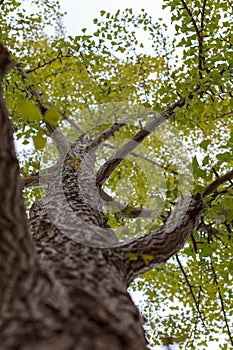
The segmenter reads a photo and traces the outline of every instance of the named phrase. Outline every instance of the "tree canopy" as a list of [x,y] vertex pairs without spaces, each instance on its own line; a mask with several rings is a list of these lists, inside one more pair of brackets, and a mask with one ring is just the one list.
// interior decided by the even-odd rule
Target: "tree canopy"
[[[174,208],[180,194],[200,193],[205,195],[206,208],[198,226],[179,253],[164,265],[148,272],[133,283],[132,290],[143,290],[145,301],[141,308],[147,320],[145,327],[151,347],[161,344],[168,346],[177,342],[180,349],[206,349],[209,343],[217,341],[221,350],[233,345],[233,320],[232,261],[233,191],[232,173],[233,157],[233,97],[233,36],[233,5],[230,0],[163,0],[164,6],[170,9],[175,32],[175,39],[168,38],[167,25],[161,20],[157,22],[143,10],[136,14],[131,8],[111,14],[103,10],[98,18],[93,19],[96,29],[92,34],[84,28],[81,35],[74,37],[67,35],[63,23],[63,14],[57,0],[32,1],[32,9],[25,6],[25,2],[2,0],[0,4],[1,42],[11,53],[16,64],[4,79],[5,97],[10,112],[21,168],[21,175],[25,180],[25,200],[28,210],[35,199],[41,198],[42,192],[34,181],[40,170],[53,166],[57,160],[55,150],[50,139],[57,125],[70,140],[75,140],[85,133],[96,136],[100,135],[102,146],[97,155],[97,163],[100,167],[125,141],[130,139],[156,115],[163,117],[162,125],[149,132],[147,136],[114,170],[105,183],[105,195],[114,198],[112,207],[105,210],[110,225],[123,241],[145,234],[160,226]],[[117,132],[106,138],[102,132],[117,123]],[[132,215],[135,207],[149,209],[142,215]],[[207,185],[219,179],[220,186],[213,191]],[[125,203],[128,211],[124,214],[119,209],[118,202]],[[99,172],[99,179],[107,175]],[[150,254],[145,259],[150,260]],[[131,259],[137,258],[132,254]]]

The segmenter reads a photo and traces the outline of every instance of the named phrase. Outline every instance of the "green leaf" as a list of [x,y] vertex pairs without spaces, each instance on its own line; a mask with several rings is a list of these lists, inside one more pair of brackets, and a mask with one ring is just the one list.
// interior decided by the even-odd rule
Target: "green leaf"
[[46,142],[47,142],[45,137],[44,137],[40,134],[35,135],[37,136],[33,136],[33,140],[35,148],[38,149],[42,149],[46,146]]
[[148,266],[150,262],[155,258],[153,257],[155,256],[146,254],[142,254],[140,255],[147,266]]
[[206,257],[211,256],[214,250],[209,244],[203,244],[201,248],[200,255],[202,257]]
[[58,109],[59,108],[53,107],[52,107],[45,113],[44,118],[44,120],[48,123],[53,125],[57,125],[58,121],[61,119],[61,115]]
[[24,102],[20,102],[16,107],[16,110],[22,118],[26,121],[37,121],[41,119],[41,114],[37,106],[31,101],[22,101]]
[[137,261],[138,259],[138,255],[135,254],[130,252],[126,252],[128,253],[125,253],[125,257],[132,261]]
[[207,150],[208,145],[212,142],[209,140],[204,140],[198,145],[205,150]]
[[216,154],[216,158],[220,160],[222,162],[230,162],[228,161],[232,160],[232,153],[228,152],[223,152],[225,153],[221,153],[217,155]]

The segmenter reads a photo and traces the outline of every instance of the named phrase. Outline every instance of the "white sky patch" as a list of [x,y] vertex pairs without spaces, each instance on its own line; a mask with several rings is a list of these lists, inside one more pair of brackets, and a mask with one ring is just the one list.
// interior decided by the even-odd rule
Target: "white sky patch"
[[159,18],[163,18],[164,22],[166,22],[169,26],[170,22],[170,13],[168,9],[164,10],[163,11],[162,6],[163,0],[157,0],[153,1],[149,0],[140,1],[130,0],[120,0],[112,2],[108,0],[97,1],[89,0],[84,1],[78,0],[60,0],[60,3],[63,10],[67,12],[65,19],[65,25],[70,36],[71,35],[76,35],[80,34],[82,28],[87,28],[88,32],[93,31],[97,28],[95,26],[93,23],[93,19],[99,17],[101,10],[114,14],[118,9],[123,10],[127,8],[132,8],[134,13],[140,12],[142,8],[150,15],[156,20]]

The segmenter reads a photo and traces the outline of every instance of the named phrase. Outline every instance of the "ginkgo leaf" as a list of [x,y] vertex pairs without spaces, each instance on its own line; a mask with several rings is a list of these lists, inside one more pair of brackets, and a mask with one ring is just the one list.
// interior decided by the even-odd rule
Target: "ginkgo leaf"
[[16,110],[21,117],[26,121],[37,121],[41,119],[41,114],[39,108],[35,105],[33,101],[22,101],[16,106]]
[[48,123],[53,125],[57,125],[58,121],[61,119],[61,115],[58,109],[59,108],[53,107],[52,107],[47,111],[46,112],[44,116],[44,120]]
[[38,135],[31,137],[33,138],[33,142],[36,149],[42,149],[46,146],[46,142],[47,142],[45,137],[43,135],[39,134],[36,134]]

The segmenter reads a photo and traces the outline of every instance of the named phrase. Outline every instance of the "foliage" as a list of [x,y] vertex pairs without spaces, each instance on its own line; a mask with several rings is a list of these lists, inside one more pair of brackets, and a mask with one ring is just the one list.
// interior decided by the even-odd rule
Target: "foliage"
[[[162,208],[161,216],[155,220],[130,219],[124,218],[114,209],[106,214],[112,227],[120,230],[123,239],[141,235],[160,225],[173,208],[177,198],[180,178],[177,174],[183,166],[188,177],[192,178],[187,158],[180,164],[181,154],[187,153],[191,160],[193,175],[192,192],[203,192],[208,183],[233,167],[233,132],[232,128],[233,92],[232,78],[233,72],[232,6],[229,1],[189,0],[164,0],[164,7],[169,7],[175,30],[175,41],[168,41],[165,24],[157,23],[144,11],[136,16],[131,9],[111,14],[101,10],[100,17],[95,19],[96,31],[88,34],[88,29],[83,29],[82,35],[74,37],[65,35],[59,3],[54,0],[33,1],[34,10],[31,14],[24,1],[11,1],[5,0],[0,12],[1,42],[10,49],[15,59],[24,69],[28,77],[24,80],[15,67],[5,80],[5,93],[18,145],[29,145],[27,154],[20,151],[21,173],[24,177],[37,173],[41,166],[52,165],[56,160],[52,148],[46,148],[46,155],[42,156],[46,144],[50,144],[45,123],[58,124],[72,141],[80,136],[79,132],[70,130],[65,116],[71,116],[83,131],[98,135],[108,125],[127,116],[127,125],[97,153],[97,166],[102,164],[124,140],[129,140],[150,118],[150,114],[159,113],[182,96],[186,97],[185,108],[178,109],[169,123],[169,127],[174,132],[167,137],[174,140],[173,144],[165,139],[169,132],[164,128],[149,137],[115,171],[104,187],[114,198],[130,206]],[[225,349],[232,345],[233,310],[232,299],[232,247],[233,200],[232,181],[221,188],[219,195],[206,198],[206,210],[201,223],[179,255],[160,268],[149,272],[136,282],[131,288],[144,290],[146,301],[142,309],[148,320],[146,326],[151,347],[162,343],[166,345],[177,343],[181,349],[206,349],[212,340],[219,342],[219,348]],[[39,189],[24,191],[27,206],[40,196]],[[38,103],[38,95],[47,109],[43,119]],[[182,57],[176,57],[177,47],[182,49]],[[185,151],[178,147],[179,139],[185,146]],[[30,94],[31,86],[39,93]],[[55,28],[52,34],[45,34]]]

